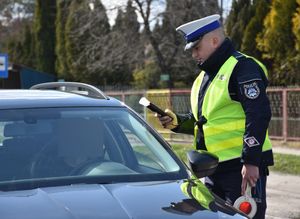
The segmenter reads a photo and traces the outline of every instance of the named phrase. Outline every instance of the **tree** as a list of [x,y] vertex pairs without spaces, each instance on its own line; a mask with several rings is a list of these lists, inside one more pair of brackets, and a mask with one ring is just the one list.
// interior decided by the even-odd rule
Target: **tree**
[[[3,52],[7,52],[12,50],[11,46],[13,41],[18,41],[20,44],[23,39],[22,33],[24,33],[26,25],[32,26],[29,24],[31,21],[34,8],[34,0],[1,0],[0,3],[0,50]],[[9,53],[10,60],[14,60],[14,57]],[[19,60],[15,60],[19,63]]]
[[257,49],[256,38],[257,38],[259,33],[262,32],[263,28],[263,22],[266,16],[270,9],[271,2],[269,0],[259,1],[261,0],[256,0],[252,6],[252,7],[255,11],[254,15],[246,27],[244,33],[241,47],[241,51],[253,56],[259,59],[262,59],[261,54],[261,52]]
[[[180,66],[176,66],[178,60],[186,59],[186,55],[183,55],[182,51],[183,47],[183,41],[178,33],[176,33],[175,28],[179,25],[185,22],[200,18],[212,12],[219,12],[217,1],[206,1],[188,0],[166,1],[167,4],[165,13],[161,14],[156,18],[157,22],[156,28],[152,31],[151,23],[155,18],[151,17],[151,10],[155,4],[159,5],[162,1],[148,0],[134,0],[136,7],[136,9],[142,19],[143,29],[143,35],[146,37],[145,46],[152,51],[148,54],[153,54],[154,60],[159,68],[160,74],[169,74],[170,78],[168,87],[173,87],[173,83],[178,71],[175,73],[174,69],[183,70]],[[191,84],[193,80],[187,80],[189,77],[184,77],[189,85]],[[160,28],[159,19],[157,18],[163,18],[163,23]],[[180,62],[181,66],[189,66],[185,62]],[[182,71],[178,74],[186,75]],[[189,72],[189,75],[194,75],[193,73]],[[183,68],[188,72],[189,70]],[[150,49],[148,45],[151,45]]]
[[13,63],[24,65],[33,68],[34,66],[35,59],[34,54],[34,42],[30,24],[29,22],[24,22],[24,26],[25,25],[19,34],[12,37],[6,42],[5,47],[6,47],[4,51],[8,53],[10,62]]
[[159,72],[159,68],[156,64],[156,63],[152,61],[153,62],[146,63],[143,69],[138,70],[133,73],[133,76],[134,80],[132,83],[132,84],[135,88],[142,89],[150,89],[157,88],[158,86],[159,81],[156,79],[158,79],[160,74]]
[[150,24],[151,22],[151,9],[152,5],[155,0],[134,0],[135,4],[136,4],[137,10],[140,15],[141,16],[143,21],[144,33],[152,47],[155,55],[156,56],[156,60],[160,69],[162,73],[169,72],[168,67],[166,63],[165,58],[162,53],[159,47],[159,40],[155,38],[151,30]]
[[300,0],[297,0],[297,5],[298,3],[297,8],[295,14],[294,14],[292,19],[293,25],[293,34],[295,35],[296,41],[296,48],[297,52],[300,52]]
[[20,41],[15,41],[15,39],[12,39],[8,41],[7,50],[8,53],[10,57],[10,62],[14,62],[19,63],[18,60],[20,60],[22,56],[23,50],[22,51],[22,46]]
[[137,18],[137,13],[136,15],[135,9],[132,4],[132,0],[129,0],[127,5],[125,14],[124,15],[124,20],[123,25],[126,31],[122,34],[124,34],[125,39],[127,39],[127,51],[125,54],[125,60],[128,64],[129,62],[130,70],[132,71],[136,68],[138,68],[141,64],[141,59],[143,59],[144,55],[143,48],[141,42],[140,25]]
[[106,66],[109,66],[109,60],[105,63],[101,61],[104,57],[109,57],[111,52],[110,49],[109,44],[113,43],[109,37],[109,33],[110,29],[107,16],[104,7],[100,1],[95,1],[95,6],[92,12],[88,6],[87,1],[83,0],[72,0],[70,7],[70,11],[67,19],[65,32],[66,38],[66,45],[67,63],[71,76],[77,80],[89,83],[101,85],[106,84],[107,77],[109,70]]
[[55,53],[55,28],[56,6],[56,0],[36,0],[35,4],[36,3],[34,19],[34,26],[35,46],[36,68],[37,70],[50,73],[55,74],[55,62],[56,58]]
[[239,49],[240,51],[245,29],[250,20],[254,15],[254,11],[252,6],[251,4],[252,0],[234,0],[232,4],[232,7],[226,21],[225,28],[227,35],[232,39],[234,46],[238,51]]
[[35,59],[34,46],[35,48],[31,27],[28,23],[25,27],[24,34],[24,38],[22,41],[22,46],[21,44],[22,49],[22,53],[20,58],[19,61],[20,64],[30,67],[34,67],[35,65]]
[[111,64],[112,74],[115,75],[115,78],[111,78],[111,83],[115,84],[119,84],[128,85],[132,80],[132,73],[138,68],[142,65],[143,55],[143,48],[140,39],[140,31],[139,33],[140,25],[137,20],[137,16],[135,12],[135,8],[132,6],[132,2],[128,1],[125,12],[119,9],[117,18],[110,34],[113,43],[111,46],[111,57],[106,57],[111,59]]
[[179,33],[175,31],[176,27],[184,23],[210,15],[219,12],[218,1],[192,1],[194,0],[186,1],[176,1],[168,0],[165,13],[163,15],[163,23],[161,27],[159,39],[160,39],[160,47],[168,65],[170,70],[172,81],[174,81],[174,86],[190,86],[194,80],[199,70],[195,68],[195,64],[191,57],[190,52],[186,52],[183,50],[185,42],[184,41]]
[[69,14],[69,10],[71,2],[71,0],[57,0],[57,5],[56,26],[56,47],[55,45],[56,59],[55,68],[58,76],[59,78],[63,78],[66,80],[72,80],[72,78],[70,74],[67,62],[67,58],[66,45],[65,41],[66,36],[65,32],[67,19]]
[[300,0],[297,0],[297,5],[298,3],[297,9],[294,15],[292,20],[293,24],[293,32],[295,36],[295,37],[296,55],[294,59],[294,65],[295,65],[293,69],[295,69],[295,85],[300,85],[300,76],[299,72],[300,66]]
[[295,45],[295,37],[292,31],[293,24],[292,23],[292,19],[296,11],[296,0],[274,0],[271,5],[271,9],[264,21],[264,30],[259,36],[257,41],[259,50],[263,53],[263,57],[272,61],[273,62],[272,71],[271,82],[275,85],[279,85],[294,84],[296,81],[296,73],[299,69],[295,69],[295,59],[296,54]]
[[21,20],[22,19],[27,19],[31,17],[32,17],[34,10],[34,1],[36,0],[1,0],[0,5],[0,21],[6,24],[8,24],[17,19]]

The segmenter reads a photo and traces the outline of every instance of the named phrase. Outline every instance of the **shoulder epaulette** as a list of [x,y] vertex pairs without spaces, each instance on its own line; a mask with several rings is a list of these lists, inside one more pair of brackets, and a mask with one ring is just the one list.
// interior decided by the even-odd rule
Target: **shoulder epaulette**
[[246,58],[246,56],[240,52],[239,51],[235,51],[232,55],[233,56],[238,60],[240,60]]

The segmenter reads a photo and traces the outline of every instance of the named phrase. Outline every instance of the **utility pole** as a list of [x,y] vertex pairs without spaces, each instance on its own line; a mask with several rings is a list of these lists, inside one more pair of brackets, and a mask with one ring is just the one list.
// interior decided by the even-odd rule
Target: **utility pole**
[[223,0],[220,0],[220,14],[221,18],[220,19],[222,24],[223,22]]

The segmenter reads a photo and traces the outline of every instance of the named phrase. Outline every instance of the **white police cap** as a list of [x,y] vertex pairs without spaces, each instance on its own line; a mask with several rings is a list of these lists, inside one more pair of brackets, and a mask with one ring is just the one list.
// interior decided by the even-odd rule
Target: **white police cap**
[[221,25],[220,20],[219,22],[220,16],[221,15],[215,14],[203,18],[186,23],[176,28],[176,32],[177,31],[181,32],[184,36],[186,43],[185,50],[187,50],[191,48],[196,45],[201,37],[205,35],[205,34],[214,30],[220,27]]

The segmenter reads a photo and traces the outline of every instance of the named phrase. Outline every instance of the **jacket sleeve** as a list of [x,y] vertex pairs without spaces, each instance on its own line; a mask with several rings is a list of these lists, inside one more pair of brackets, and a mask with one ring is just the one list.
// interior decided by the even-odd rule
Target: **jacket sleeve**
[[243,149],[241,159],[242,162],[246,164],[251,164],[256,166],[260,166],[262,154],[262,146],[265,140],[266,134],[271,117],[271,112],[270,103],[267,96],[266,92],[267,84],[268,84],[267,79],[263,71],[259,65],[253,60],[249,58],[244,59],[239,61],[236,66],[233,72],[232,82],[234,88],[233,91],[236,95],[236,100],[240,102],[245,113],[246,118],[245,127],[245,131],[243,139]]
[[186,114],[176,114],[178,122],[179,125],[176,128],[172,129],[172,131],[178,133],[189,134],[193,135],[194,133],[194,125],[196,121],[192,113],[193,112],[190,112]]

